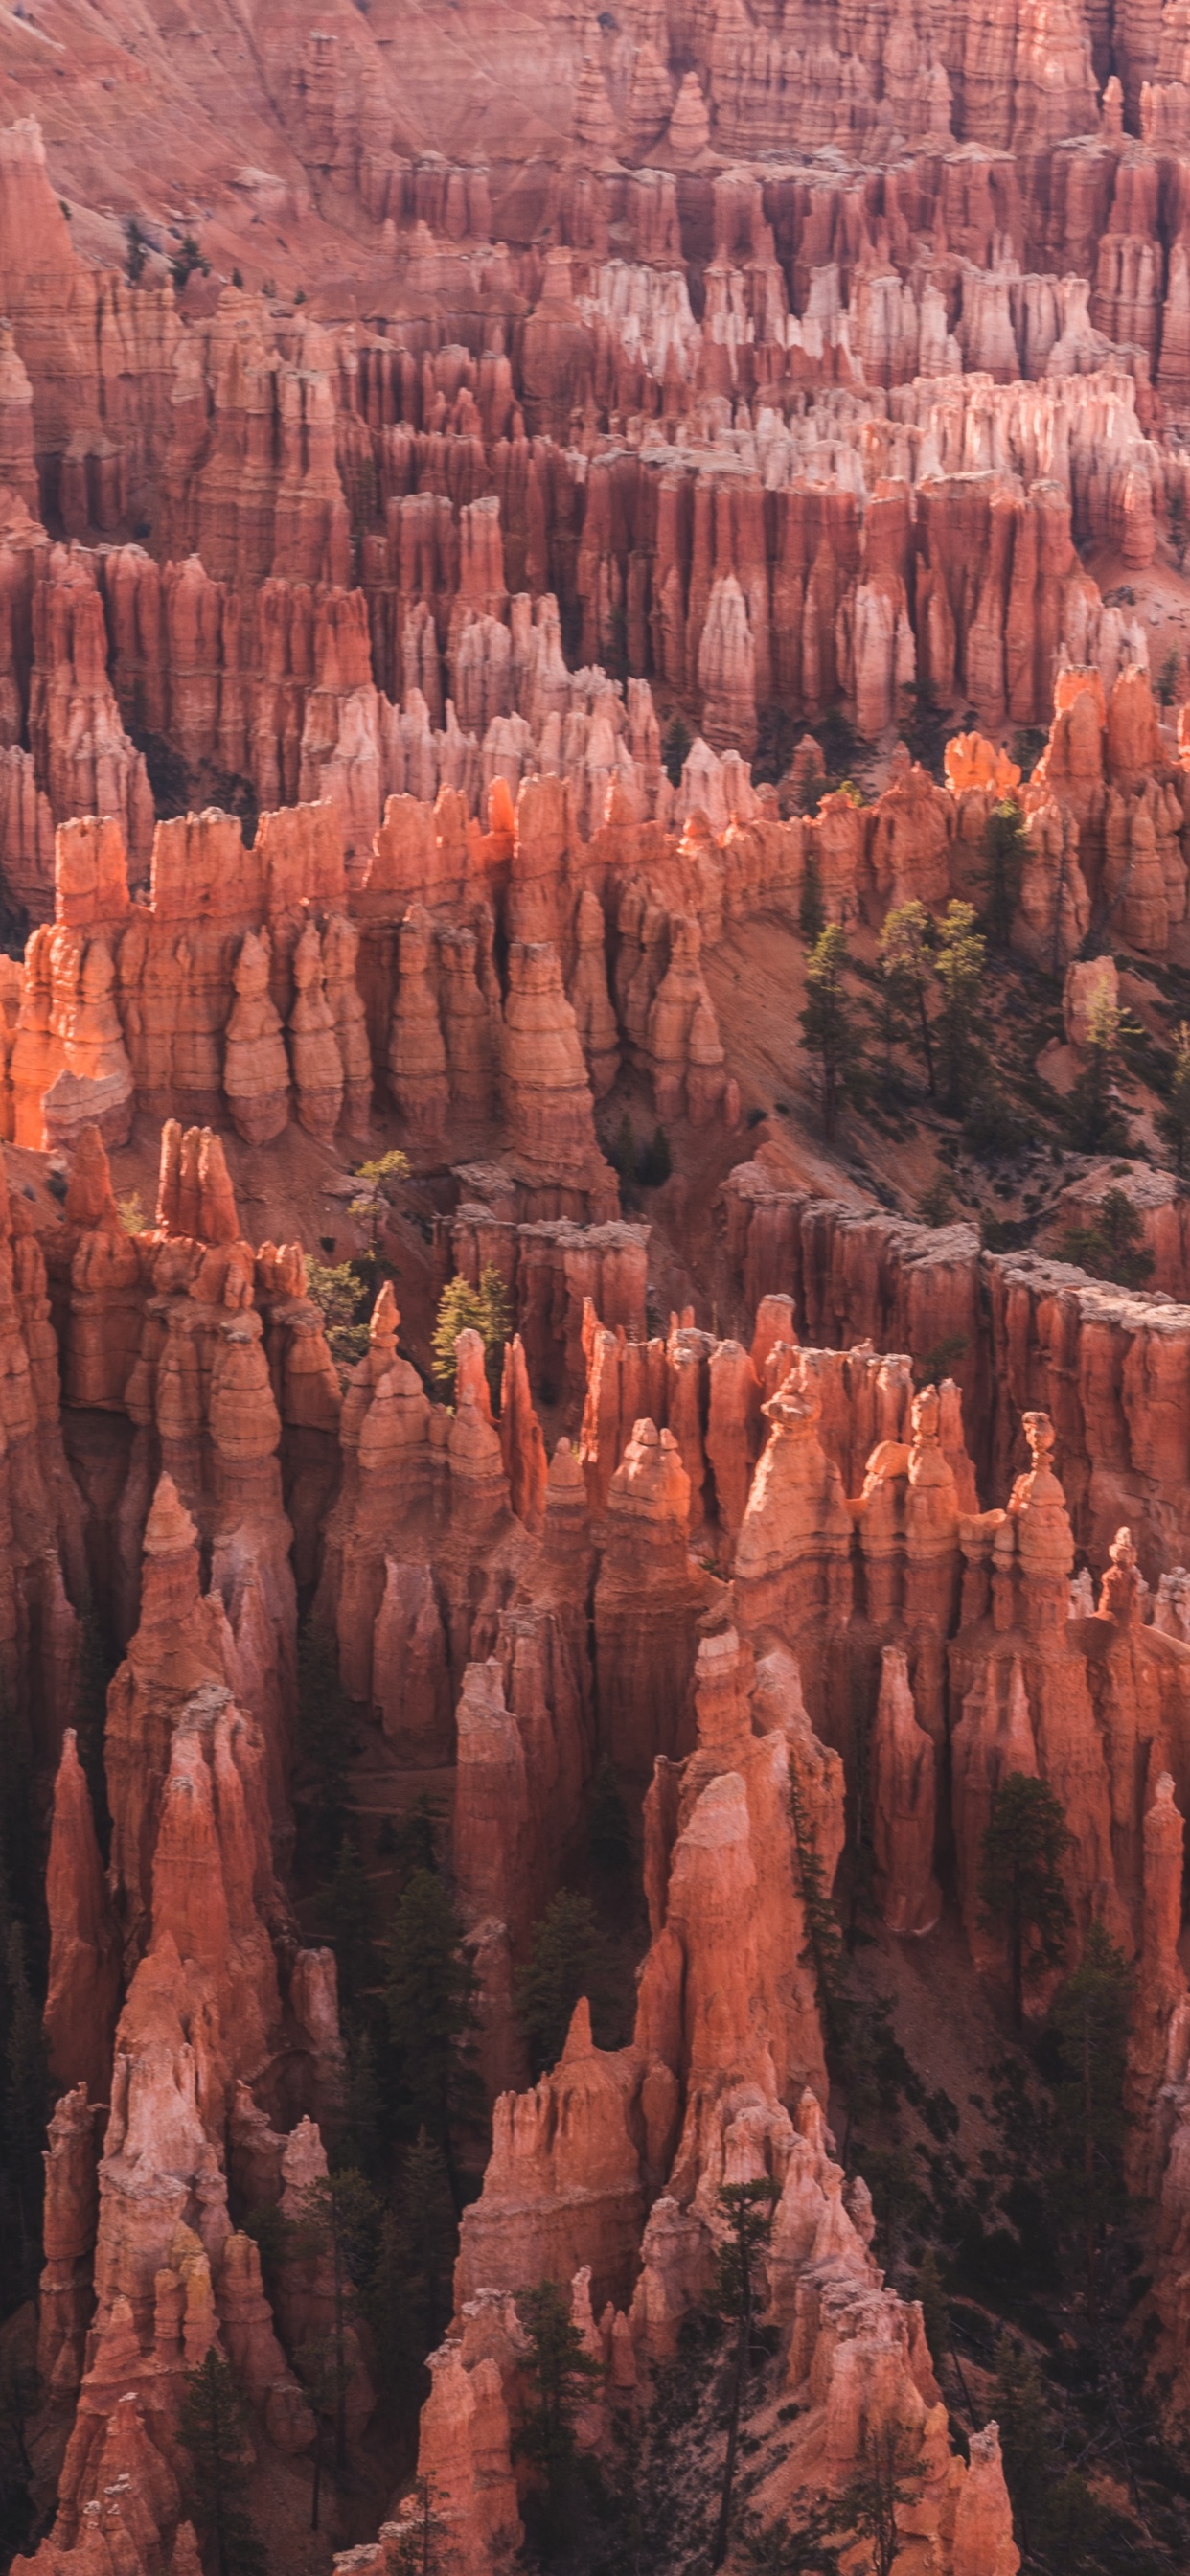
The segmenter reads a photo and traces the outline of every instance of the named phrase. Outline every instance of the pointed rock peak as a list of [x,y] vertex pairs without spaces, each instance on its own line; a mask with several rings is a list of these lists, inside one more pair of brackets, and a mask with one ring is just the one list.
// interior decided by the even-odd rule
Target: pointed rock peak
[[198,1535],[196,1525],[181,1500],[171,1475],[164,1471],[158,1482],[145,1530],[143,1545],[145,1555],[158,1559],[175,1558],[197,1549]]
[[401,1317],[391,1282],[386,1280],[382,1285],[371,1316],[369,1328],[370,1341],[376,1350],[395,1356]]
[[590,2056],[594,2050],[589,2000],[584,1996],[575,2005],[568,2031],[563,2054],[563,2063],[571,2063],[575,2060]]
[[[64,1732],[61,1752],[55,1786],[55,1797],[76,1781],[83,1779],[82,1767],[78,1756],[76,1729],[67,1727]],[[1157,1792],[1159,1796],[1163,1783],[1159,1780]],[[1172,1781],[1170,1788],[1172,1794]]]

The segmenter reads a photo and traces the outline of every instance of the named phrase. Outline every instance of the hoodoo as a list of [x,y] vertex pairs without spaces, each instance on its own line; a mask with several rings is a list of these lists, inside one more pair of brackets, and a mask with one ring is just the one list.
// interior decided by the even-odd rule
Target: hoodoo
[[200,0],[168,26],[126,1],[42,0],[0,18],[0,2527],[25,2576],[707,2576],[1014,2576],[1027,2569],[1170,2576],[1190,2564],[1190,2010],[1184,1874],[1190,1728],[1190,115],[1174,8],[812,9],[800,0],[622,0],[600,12],[482,0]]

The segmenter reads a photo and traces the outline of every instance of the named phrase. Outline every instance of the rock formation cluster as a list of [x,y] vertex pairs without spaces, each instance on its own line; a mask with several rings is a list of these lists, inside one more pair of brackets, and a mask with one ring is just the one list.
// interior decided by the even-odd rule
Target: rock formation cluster
[[[62,2465],[35,2576],[198,2576],[179,2435],[185,2376],[213,2349],[237,2366],[256,2458],[302,2458],[320,2438],[296,2363],[342,2289],[297,2231],[266,2283],[248,2212],[300,2222],[319,2190],[346,2083],[334,1954],[303,1935],[289,1885],[300,1616],[394,1778],[439,1788],[449,1869],[475,1971],[490,2152],[462,2222],[450,2326],[430,2359],[417,2469],[434,2499],[441,2576],[498,2576],[524,2538],[525,2286],[553,2280],[599,2373],[581,2435],[598,2452],[615,2415],[639,2427],[723,2248],[725,2185],[766,2182],[775,2208],[758,2291],[793,2429],[755,2488],[761,2518],[840,2498],[891,2427],[913,2491],[902,2529],[934,2576],[1015,2576],[1019,2561],[995,2424],[954,2446],[922,2315],[875,2261],[872,2196],[838,2158],[809,1925],[867,1798],[877,1908],[890,1941],[925,1939],[949,1904],[989,1990],[1006,1968],[979,1897],[980,1841],[1005,1778],[1044,1780],[1065,1812],[1072,1966],[1101,1923],[1131,1962],[1130,2177],[1152,2212],[1159,2369],[1190,2406],[1190,1998],[1179,1952],[1190,1714],[1190,1229],[1174,1188],[1144,1201],[1157,1295],[792,1182],[780,1155],[749,1148],[717,969],[733,937],[797,920],[815,880],[829,920],[876,934],[892,906],[973,896],[995,807],[1014,796],[1024,824],[1010,950],[1053,979],[1076,1058],[1133,959],[1156,978],[1190,969],[1190,723],[1167,723],[1136,588],[1182,562],[1190,500],[1190,122],[1180,26],[1140,10],[836,11],[817,33],[788,0],[458,7],[332,0],[317,13],[207,0],[183,40],[116,0],[103,17],[59,0],[52,40],[20,9],[0,23],[0,468],[0,1115],[0,1707],[48,1831],[47,2148],[37,2365]],[[510,1311],[498,1394],[479,1332],[460,1331],[447,1389],[385,1282],[350,1367],[333,1359],[302,1243],[249,1240],[228,1154],[329,1174],[383,1133],[418,1194],[419,1292],[497,1275]],[[515,1979],[605,1766],[638,1815],[648,1927],[630,2040],[605,2050],[579,2002],[560,2058],[530,2085]],[[621,1079],[727,1176],[707,1191],[733,1309],[660,1306],[649,1224],[625,1210],[596,1117]],[[826,775],[798,727],[839,712],[885,763],[879,794],[796,792]],[[160,1131],[154,1216],[117,1204],[110,1158]],[[409,2506],[340,2562],[343,2576],[393,2576],[408,2563]],[[96,1603],[118,1658],[95,1741],[85,1671]],[[374,2412],[367,2337],[351,2330],[344,2422],[354,2442]],[[897,739],[923,710],[954,719],[940,783]],[[179,137],[174,178],[149,146],[163,111]],[[524,97],[525,28],[541,29],[535,97]],[[1045,738],[1027,782],[1010,736]]]

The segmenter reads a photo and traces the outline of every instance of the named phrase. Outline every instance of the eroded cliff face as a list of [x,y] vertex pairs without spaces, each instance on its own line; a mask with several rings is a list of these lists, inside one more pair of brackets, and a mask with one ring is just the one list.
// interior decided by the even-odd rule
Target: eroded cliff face
[[[1010,949],[1062,985],[1065,1038],[1084,1052],[1099,993],[1190,965],[1190,740],[1150,685],[1152,622],[1183,600],[1190,297],[1182,39],[1147,12],[840,12],[818,42],[778,0],[632,1],[590,23],[569,7],[203,6],[184,41],[113,0],[103,24],[55,0],[52,31],[15,12],[0,31],[0,928],[0,1121],[0,1678],[16,1763],[48,1817],[48,2138],[38,2357],[62,2470],[38,2576],[199,2576],[178,2435],[185,2374],[214,2347],[237,2365],[261,2475],[318,2440],[298,2365],[338,2295],[324,2260],[292,2250],[266,2286],[248,2212],[300,2223],[334,2153],[345,2088],[333,1955],[303,1937],[289,1886],[299,1612],[399,1801],[432,1784],[476,1983],[490,2154],[462,2224],[451,2327],[431,2359],[419,2455],[449,2576],[495,2576],[524,2537],[525,2288],[556,2281],[601,2377],[579,2429],[598,2453],[618,2413],[646,2445],[658,2381],[714,2279],[728,2185],[767,2180],[776,2206],[759,2288],[783,2395],[752,2501],[764,2521],[837,2500],[890,2427],[913,2492],[902,2537],[941,2576],[1013,2576],[1018,2562],[995,2425],[953,2448],[921,2316],[875,2263],[870,2193],[837,2158],[808,1917],[865,1802],[876,1902],[891,1943],[952,1923],[989,1995],[1006,1973],[978,1901],[980,1838],[1005,1777],[1043,1778],[1065,1810],[1072,1965],[1099,1920],[1134,1965],[1128,2068],[1131,2180],[1150,2206],[1158,2359],[1175,2408],[1190,2406],[1190,2009],[1179,1951],[1190,1711],[1190,1239],[1176,1189],[1144,1197],[1157,1297],[889,1215],[747,1138],[743,999],[720,1001],[731,942],[795,924],[815,870],[828,918],[875,934],[892,905],[975,894],[993,807],[1015,795],[1026,827]],[[604,2050],[580,2002],[559,2061],[531,2087],[514,1981],[607,1764],[639,1816],[648,1923],[630,2042]],[[339,1373],[298,1241],[252,1241],[242,1174],[335,1172],[379,1141],[408,1156],[419,1238],[407,1324],[385,1284],[361,1359]],[[459,1335],[450,1403],[429,1379],[426,1296],[493,1265],[511,1308],[498,1402],[477,1334]],[[684,1140],[667,1229],[624,1213],[609,1152],[616,1093]],[[841,707],[881,760],[882,790],[861,806],[797,729]],[[153,1221],[118,1206],[108,1161],[161,1131]],[[367,2338],[350,2328],[344,2427],[357,2444],[373,2411]],[[396,2576],[412,2538],[407,2509],[344,2564]],[[896,739],[926,710],[954,719],[938,779]],[[87,1682],[97,1617],[116,1665],[98,1725]],[[1027,783],[1009,737],[1047,730]]]
[[[842,1849],[862,1714],[878,1904],[892,1934],[925,1932],[952,1885],[975,1965],[994,1982],[1004,1966],[975,1901],[980,1838],[998,1782],[1019,1771],[1050,1782],[1072,1832],[1064,1866],[1077,1949],[1098,1919],[1136,1962],[1129,2077],[1138,2172],[1161,2211],[1158,2305],[1176,2385],[1189,2365],[1179,2292],[1187,2008],[1179,1955],[1182,1819],[1190,1792],[1190,1659],[1170,1578],[1156,1619],[1127,1528],[1113,1537],[1098,1598],[1080,1576],[1051,1418],[1026,1410],[1027,1468],[984,1509],[954,1382],[916,1390],[908,1355],[800,1345],[792,1296],[766,1292],[750,1349],[675,1317],[667,1340],[632,1341],[585,1312],[582,1430],[547,1462],[522,1341],[510,1342],[497,1417],[475,1333],[459,1335],[453,1408],[427,1397],[387,1286],[342,1404],[297,1250],[245,1243],[217,1137],[166,1125],[156,1225],[131,1236],[118,1226],[99,1132],[79,1140],[63,1212],[29,1248],[63,1286],[61,1368],[76,1426],[90,1411],[131,1425],[118,1523],[127,1599],[127,1650],[108,1691],[104,1751],[112,1852],[101,1869],[63,1658],[62,1732],[38,1740],[54,1782],[47,2041],[60,2096],[50,2128],[39,2350],[53,2406],[72,2420],[53,2531],[31,2564],[69,2576],[97,2533],[140,2571],[187,2563],[176,2442],[183,2377],[216,2339],[243,2375],[259,2457],[301,2453],[315,2432],[291,2361],[323,2288],[298,2264],[269,2301],[236,2212],[272,2200],[293,2218],[327,2166],[318,2128],[342,2093],[333,1957],[303,1946],[275,1864],[285,1847],[297,1601],[279,1455],[286,1421],[319,1422],[342,1460],[312,1611],[395,1770],[448,1783],[454,1883],[480,1971],[483,2076],[494,2102],[492,2156],[462,2227],[451,2332],[434,2358],[420,2446],[448,2564],[472,2576],[520,2538],[525,2342],[514,2301],[527,2282],[557,2280],[606,2375],[606,2402],[640,2410],[713,2274],[726,2184],[768,2178],[777,2203],[761,2288],[799,2430],[759,2491],[762,2512],[847,2487],[873,2430],[894,2422],[938,2565],[961,2576],[1017,2564],[994,2429],[964,2463],[952,2452],[919,2310],[888,2287],[871,2254],[871,2202],[835,2161],[806,1909],[808,1883],[829,1891]],[[593,1768],[606,1759],[641,1787],[648,1931],[631,2043],[603,2051],[580,2004],[560,2062],[524,2093],[510,1977],[552,1889]],[[355,2434],[371,2403],[359,2348],[350,2389]],[[95,1507],[63,1468],[84,1550]]]
[[[483,0],[409,31],[386,5],[285,19],[213,1],[185,58],[117,12],[98,46],[65,0],[54,77],[15,20],[2,54],[15,118],[3,131],[0,634],[0,863],[9,900],[46,917],[53,826],[88,810],[120,815],[137,883],[148,868],[153,816],[231,789],[241,811],[330,797],[351,866],[362,875],[388,796],[454,790],[479,814],[493,781],[567,777],[582,835],[598,830],[612,783],[641,819],[671,819],[657,708],[685,707],[699,739],[675,801],[724,822],[774,709],[815,717],[843,699],[870,740],[899,723],[915,689],[998,730],[1048,720],[1056,675],[1088,667],[1104,687],[1148,662],[1148,624],[1083,566],[1089,549],[1142,577],[1185,506],[1185,460],[1164,429],[1190,392],[1190,283],[1185,238],[1177,52],[1117,31],[1114,60],[1095,15],[1068,8],[1041,44],[1027,12],[1003,11],[977,60],[961,15],[869,14],[810,47],[787,11],[727,0],[674,17],[634,4],[610,27],[531,5],[512,32]],[[206,268],[189,256],[174,201],[191,191]],[[1159,890],[1130,887],[1124,900],[1159,938]]]

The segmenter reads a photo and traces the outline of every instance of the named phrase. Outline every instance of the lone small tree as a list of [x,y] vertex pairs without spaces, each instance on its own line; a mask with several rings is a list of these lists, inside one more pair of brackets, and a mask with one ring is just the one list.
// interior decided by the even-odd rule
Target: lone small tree
[[485,1369],[492,1395],[498,1397],[504,1350],[510,1328],[508,1292],[500,1273],[490,1261],[483,1268],[477,1287],[456,1274],[442,1291],[432,1340],[433,1374],[436,1384],[447,1396],[453,1394],[456,1374],[456,1341],[465,1329],[478,1331],[484,1346]]
[[540,2482],[538,2513],[540,2542],[544,2554],[551,2557],[568,2535],[569,2509],[579,2453],[576,2430],[577,2414],[592,2383],[603,2377],[600,2365],[587,2351],[563,2293],[554,2282],[545,2280],[517,2300],[518,2311],[529,2341],[524,2368],[527,2396],[515,2439],[516,2450],[536,2469]]
[[1102,984],[1095,996],[1088,1023],[1085,1047],[1085,1061],[1070,1094],[1069,1108],[1075,1142],[1083,1151],[1126,1150],[1127,1138],[1117,1096],[1123,1015]]
[[333,2462],[336,2479],[342,2481],[347,2471],[347,2396],[355,2366],[353,2327],[359,2287],[368,2278],[380,2221],[379,2203],[363,2175],[355,2169],[345,2169],[312,2182],[303,2192],[290,2243],[294,2255],[324,2259],[329,2268],[332,2288],[331,2328],[321,2345],[307,2348],[306,2359],[316,2414],[326,2412],[333,2421]]
[[915,899],[889,910],[881,930],[879,948],[880,961],[901,1000],[923,1059],[929,1096],[935,1096],[935,1071],[932,1027],[927,1001],[933,974],[931,943],[934,924],[922,901]]
[[393,1921],[385,2002],[394,2059],[393,2084],[398,2130],[412,2141],[422,2128],[443,2154],[456,2212],[461,2208],[461,2195],[452,2142],[452,2123],[470,2110],[476,2090],[466,2045],[475,2022],[475,1970],[464,1948],[464,1930],[448,1889],[434,1872],[416,1868],[405,1887]]
[[515,1974],[516,2011],[529,2049],[532,2075],[535,2079],[559,2060],[576,2004],[585,1996],[590,2002],[593,2022],[600,2027],[612,2001],[611,1958],[594,1909],[587,1897],[564,1888],[556,1895],[532,1931],[529,1960]]
[[1053,2092],[1065,2203],[1078,2217],[1089,2320],[1094,2326],[1097,2316],[1099,2267],[1105,2230],[1124,2207],[1123,2151],[1126,2122],[1123,2098],[1129,2011],[1129,1968],[1101,1921],[1091,1925],[1082,1960],[1055,2000],[1050,2023],[1058,2045],[1059,2069]]
[[718,2302],[722,2311],[737,2320],[736,2349],[729,2406],[728,2429],[719,2511],[711,2555],[711,2569],[718,2570],[723,2564],[728,2544],[741,2412],[750,2363],[756,2288],[755,2257],[770,2236],[779,2188],[770,2177],[725,2186],[719,2193],[719,2207],[728,2224],[718,2261]]
[[909,2445],[903,2428],[895,2421],[870,2428],[864,2441],[860,2471],[840,2502],[840,2518],[871,2544],[873,2576],[890,2576],[901,2543],[896,2512],[912,2500],[903,2480],[909,2461]]
[[1062,1238],[1062,1256],[1087,1271],[1090,1276],[1106,1279],[1126,1287],[1144,1287],[1155,1267],[1155,1253],[1143,1240],[1143,1217],[1123,1188],[1115,1187],[1105,1192],[1091,1225],[1067,1229]]
[[825,928],[815,944],[807,969],[807,999],[799,1018],[807,1052],[817,1057],[821,1071],[823,1121],[826,1134],[831,1136],[839,1101],[860,1098],[862,1091],[862,1053],[855,1016],[845,991],[844,974],[848,959],[847,941],[841,927],[833,923]]
[[1036,2362],[1005,2333],[998,2340],[995,2353],[996,2373],[993,2404],[1000,2435],[1003,2466],[1021,2547],[1027,2556],[1039,2536],[1053,2473],[1053,2459],[1043,2387]]
[[1008,949],[1013,915],[1018,899],[1027,845],[1023,812],[1014,798],[1008,796],[996,804],[988,818],[984,835],[987,933],[993,947],[1001,951]]
[[1159,1115],[1158,1123],[1163,1139],[1172,1153],[1174,1169],[1179,1179],[1185,1176],[1190,1148],[1190,1024],[1182,1020],[1175,1032],[1174,1063],[1166,1105]]
[[944,1106],[954,1116],[965,1115],[981,1053],[981,997],[985,958],[985,942],[976,925],[977,919],[973,906],[952,899],[938,928],[936,974],[942,997],[938,1026],[938,1068]]
[[1167,523],[1169,543],[1179,572],[1184,569],[1187,552],[1190,547],[1190,518],[1184,489],[1179,485],[1170,493],[1167,504]]
[[827,925],[827,919],[820,865],[815,853],[811,851],[806,856],[799,899],[799,929],[803,939],[811,950],[815,948]]
[[212,2560],[216,2576],[264,2576],[267,2559],[245,2504],[251,2453],[245,2407],[237,2376],[230,2362],[212,2344],[200,2365],[187,2372],[179,2422],[179,2437],[190,2464],[183,2482],[183,2507]]
[[391,1149],[381,1156],[361,1163],[354,1176],[357,1186],[349,1205],[349,1212],[366,1232],[370,1257],[374,1265],[378,1258],[380,1237],[387,1218],[390,1201],[388,1184],[408,1177],[410,1167],[407,1156],[398,1149]]
[[978,1888],[981,1927],[1005,1937],[1014,2029],[1023,2027],[1024,1983],[1062,1965],[1073,1915],[1061,1876],[1061,1863],[1071,1840],[1059,1801],[1046,1782],[1015,1771],[1002,1780],[994,1793],[990,1818],[982,1838]]

